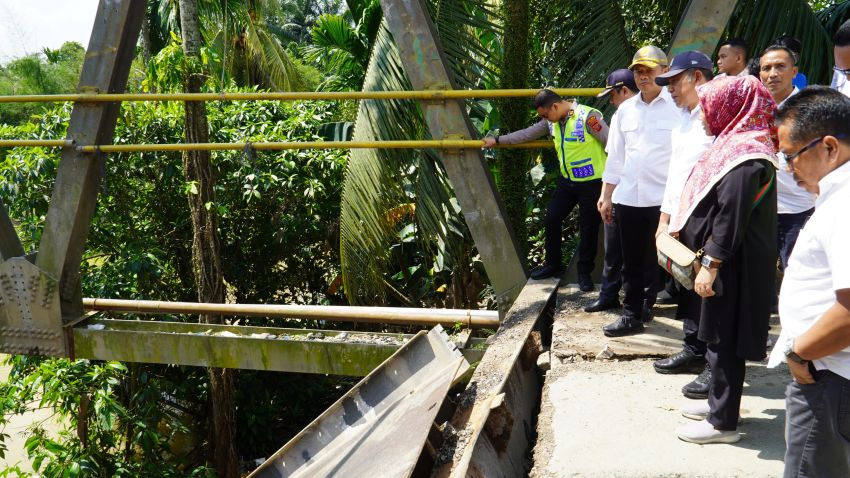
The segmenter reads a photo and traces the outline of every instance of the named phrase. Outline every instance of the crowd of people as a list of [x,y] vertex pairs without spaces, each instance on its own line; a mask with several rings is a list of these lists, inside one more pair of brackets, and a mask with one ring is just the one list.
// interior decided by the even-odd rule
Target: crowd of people
[[[676,303],[684,334],[682,351],[653,363],[656,372],[698,374],[681,392],[694,401],[681,412],[695,422],[676,430],[680,440],[700,444],[737,442],[742,437],[737,430],[747,360],[760,361],[767,356],[770,313],[779,311],[781,333],[770,355],[770,368],[786,361],[792,378],[786,392],[786,437],[785,476],[850,476],[850,225],[840,210],[850,202],[850,20],[834,33],[834,74],[831,86],[810,86],[798,67],[803,46],[793,37],[783,36],[751,59],[745,41],[731,38],[721,44],[715,64],[702,52],[688,51],[671,58],[654,45],[638,49],[629,67],[609,74],[603,94],[617,110],[607,122],[600,111],[542,89],[533,102],[541,121],[524,130],[485,139],[485,147],[526,142],[549,134],[554,140],[561,172],[545,215],[546,261],[531,272],[535,280],[562,273],[561,242],[563,220],[579,205],[578,285],[584,292],[594,291],[593,272],[600,222],[604,224],[604,266],[598,299],[584,310],[594,312],[622,307],[620,317],[601,331],[609,338],[642,333],[659,296]],[[695,253],[691,278],[678,284],[659,264],[658,237],[669,237]],[[784,277],[777,295],[777,266]]]

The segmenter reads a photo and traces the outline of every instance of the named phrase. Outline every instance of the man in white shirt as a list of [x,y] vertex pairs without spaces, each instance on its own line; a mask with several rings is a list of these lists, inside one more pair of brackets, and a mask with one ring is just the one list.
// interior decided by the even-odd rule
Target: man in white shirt
[[[815,201],[815,195],[805,190],[799,186],[780,158],[781,167],[777,174],[778,214],[778,230],[780,270],[784,270],[787,266],[788,260],[800,231],[814,211]],[[778,107],[782,106],[787,99],[801,91],[793,85],[792,81],[797,72],[796,58],[793,52],[782,46],[771,46],[766,49],[761,56],[760,69],[761,80],[770,92]]]
[[620,232],[623,257],[623,279],[625,295],[622,317],[603,328],[604,335],[611,337],[635,334],[644,331],[643,321],[651,320],[651,309],[655,300],[655,284],[645,284],[646,271],[654,267],[656,283],[661,271],[657,265],[654,241],[654,235],[658,222],[671,151],[670,135],[680,118],[680,112],[669,93],[654,82],[656,76],[667,71],[668,61],[663,51],[654,46],[646,46],[636,51],[631,66],[640,94],[622,103],[612,123],[608,144],[609,157],[603,176],[603,189],[598,205],[604,223],[611,223],[615,217]]
[[[699,51],[689,51],[677,55],[671,63],[669,72],[656,76],[655,83],[666,86],[677,106],[682,109],[680,122],[672,132],[671,139],[672,151],[656,236],[667,232],[671,215],[677,211],[682,191],[693,167],[712,143],[714,138],[706,134],[701,118],[701,111],[697,87],[713,79],[711,59]],[[683,321],[684,338],[682,351],[653,363],[657,373],[667,374],[704,372],[703,382],[696,380],[683,388],[683,393],[690,398],[708,399],[709,374],[705,359],[706,344],[698,338],[701,298],[692,291],[682,289],[678,296],[677,318]]]
[[749,74],[748,67],[748,45],[745,40],[738,38],[730,38],[722,43],[718,52],[717,65],[719,73],[717,77],[728,76],[745,76]]
[[847,96],[850,96],[850,19],[840,26],[833,38],[834,48],[834,75],[831,87],[841,92]]
[[850,98],[826,87],[810,87],[789,100],[777,114],[779,150],[787,159],[796,180],[808,191],[819,194],[815,212],[803,229],[785,272],[780,297],[781,337],[771,355],[769,364],[772,368],[785,359],[793,379],[786,391],[786,434],[785,477],[811,476],[834,477],[850,477],[850,246],[850,221],[846,220],[850,194]]
[[[614,222],[610,224],[603,224],[604,240],[604,261],[599,295],[598,299],[586,307],[585,312],[597,312],[620,307],[619,292],[622,286],[622,256],[619,233]],[[616,109],[626,100],[636,95],[639,91],[634,81],[634,74],[629,69],[616,69],[606,78],[606,87],[597,97],[603,97],[608,96],[610,104]],[[615,109],[612,119],[617,113]]]

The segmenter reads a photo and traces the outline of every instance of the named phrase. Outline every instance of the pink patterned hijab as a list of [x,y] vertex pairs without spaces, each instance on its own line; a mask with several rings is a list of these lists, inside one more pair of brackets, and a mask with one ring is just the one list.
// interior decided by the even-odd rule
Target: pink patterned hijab
[[702,111],[712,133],[716,138],[711,146],[696,163],[684,187],[678,210],[671,219],[669,230],[672,233],[681,230],[697,205],[728,172],[742,163],[749,160],[766,159],[778,167],[776,158],[777,138],[774,117],[776,106],[768,90],[754,76],[717,78],[701,86],[698,90]]

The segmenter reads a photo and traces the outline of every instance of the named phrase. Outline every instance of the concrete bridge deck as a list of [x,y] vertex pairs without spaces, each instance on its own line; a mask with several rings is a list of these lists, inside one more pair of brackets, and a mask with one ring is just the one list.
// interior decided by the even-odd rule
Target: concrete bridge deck
[[[582,293],[574,286],[565,286],[560,289],[553,330],[550,369],[546,376],[537,428],[538,438],[533,453],[533,468],[529,476],[536,478],[573,477],[774,477],[782,475],[784,449],[784,390],[789,377],[786,369],[769,370],[761,363],[747,363],[747,378],[742,405],[741,442],[729,445],[696,445],[680,441],[674,433],[677,427],[688,422],[679,412],[680,407],[690,401],[680,393],[680,388],[692,379],[693,375],[661,375],[654,372],[651,361],[681,349],[681,323],[672,319],[676,306],[656,306],[654,318],[643,335],[611,339],[602,334],[601,327],[618,317],[614,312],[587,314],[581,309],[594,300],[598,292]],[[775,340],[778,333],[778,318],[774,317],[771,337]]]

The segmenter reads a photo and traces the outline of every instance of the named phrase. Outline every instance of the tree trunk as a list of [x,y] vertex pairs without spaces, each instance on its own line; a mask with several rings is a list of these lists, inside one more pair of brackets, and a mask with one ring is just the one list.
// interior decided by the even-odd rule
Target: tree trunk
[[150,16],[146,14],[145,18],[143,19],[142,24],[140,35],[140,41],[145,66],[146,65],[150,64],[152,54],[150,36]]
[[[215,204],[214,186],[215,182],[210,162],[210,151],[192,151],[183,153],[183,164],[186,181],[194,186],[188,197],[193,228],[192,263],[199,302],[220,303],[224,301],[224,285],[220,259],[220,246],[218,234],[216,207],[206,208],[206,204]],[[221,478],[238,478],[238,459],[234,445],[236,439],[235,406],[233,399],[233,370],[210,368],[208,372],[212,415],[210,435],[211,453],[216,471]],[[179,0],[184,53],[187,58],[187,72],[185,80],[185,91],[189,93],[200,92],[202,79],[199,63],[199,51],[201,40],[196,0]],[[209,143],[209,134],[205,102],[185,102],[185,143]],[[200,320],[204,323],[222,323],[221,316],[201,315]]]
[[[502,11],[504,20],[503,61],[500,86],[507,89],[526,88],[529,70],[529,45],[528,38],[530,18],[528,0],[505,0],[502,4]],[[506,208],[507,214],[523,253],[527,248],[528,233],[525,221],[529,188],[528,172],[530,168],[527,153],[522,149],[497,150],[497,162],[499,173],[498,188]],[[521,98],[510,98],[498,102],[501,119],[501,131],[506,133],[526,128],[529,117],[527,99]]]

